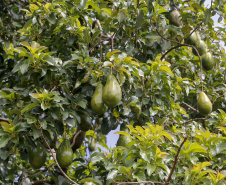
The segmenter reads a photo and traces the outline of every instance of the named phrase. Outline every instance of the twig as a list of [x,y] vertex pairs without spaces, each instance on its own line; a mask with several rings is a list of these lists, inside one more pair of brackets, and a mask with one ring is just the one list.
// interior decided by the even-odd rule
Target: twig
[[138,184],[142,183],[155,185],[156,184],[165,184],[161,182],[159,182],[147,181],[133,182],[118,182],[114,181],[114,184],[124,185],[125,184]]
[[192,45],[186,44],[187,43],[181,44],[180,42],[173,40],[168,39],[166,38],[162,35],[160,33],[156,27],[156,31],[160,37],[161,37],[165,40],[176,43],[181,46],[185,46],[192,47],[196,52],[199,58],[200,64],[200,79],[202,86],[202,90],[203,92],[203,88],[202,73],[202,61],[199,53],[196,47]]
[[70,147],[73,147],[76,141],[77,136],[83,131],[80,130],[74,135],[72,145],[71,143]]
[[208,119],[209,118],[197,118],[189,120],[188,120],[184,122],[180,123],[176,123],[179,125],[181,125],[194,121],[203,120],[204,121]]
[[32,185],[33,183],[33,185],[37,184],[38,185],[38,184],[47,183],[51,183],[53,181],[50,179],[43,179],[45,180],[40,180],[32,182],[29,183]]
[[0,121],[10,122],[9,121],[9,119],[1,117],[0,116]]
[[163,60],[166,55],[173,50],[182,46],[179,44],[175,46],[166,51],[162,56],[160,60]]
[[173,166],[167,179],[164,185],[170,184],[169,183],[169,182],[171,179],[173,173],[175,169],[178,159],[179,154],[182,147],[186,141],[187,139],[187,137],[184,137],[184,140],[180,145],[178,149],[177,153],[175,157]]
[[224,96],[224,94],[220,96],[215,99],[212,103],[213,104],[220,98]]
[[55,162],[52,163],[44,168],[45,169],[38,171],[40,172],[34,173],[36,174],[27,175],[27,177],[33,177],[38,175],[47,170],[49,170],[47,169],[55,164]]
[[57,161],[55,156],[52,150],[51,149],[51,148],[45,138],[43,134],[43,131],[41,126],[40,130],[41,128],[41,135],[49,149],[56,164],[61,173],[65,176],[64,177],[68,179],[71,183],[76,184],[76,182],[75,182],[70,178],[66,175],[68,174],[65,174],[65,173],[61,168]]
[[[199,111],[190,105],[184,102],[182,102],[182,104],[188,107],[194,111],[198,113],[199,113]],[[175,98],[173,97],[175,96],[171,95],[172,98]]]

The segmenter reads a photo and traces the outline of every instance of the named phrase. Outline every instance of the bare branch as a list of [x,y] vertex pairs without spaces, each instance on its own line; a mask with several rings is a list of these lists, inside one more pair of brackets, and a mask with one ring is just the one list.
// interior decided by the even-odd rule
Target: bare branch
[[9,119],[1,117],[0,116],[0,121],[10,122],[9,121]]
[[204,120],[204,121],[208,119],[209,118],[197,118],[189,120],[188,120],[184,122],[180,123],[176,123],[179,125],[182,125],[193,121]]
[[68,174],[65,174],[65,173],[61,168],[57,161],[55,156],[52,150],[51,149],[51,148],[45,138],[43,134],[43,131],[41,126],[40,130],[41,128],[41,135],[49,149],[56,164],[58,168],[65,178],[67,178],[71,183],[76,184],[76,182],[75,182],[70,178],[66,175]]
[[72,144],[69,146],[73,147],[76,141],[76,139],[78,136],[82,131],[80,130],[74,135]]
[[154,185],[157,184],[165,184],[161,182],[159,182],[147,181],[133,182],[118,182],[114,181],[114,184],[122,185],[127,184],[141,184],[142,183]]
[[175,157],[173,166],[167,179],[164,185],[170,184],[169,183],[169,182],[171,179],[173,173],[175,169],[178,159],[179,154],[182,147],[186,141],[187,139],[187,137],[184,137],[184,140],[180,145],[178,149],[177,153]]

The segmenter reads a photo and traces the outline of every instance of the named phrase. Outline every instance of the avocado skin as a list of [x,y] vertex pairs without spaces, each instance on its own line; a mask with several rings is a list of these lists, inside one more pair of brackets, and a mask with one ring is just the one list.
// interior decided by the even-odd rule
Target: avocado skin
[[106,85],[105,86],[103,90],[103,100],[104,102],[107,106],[112,108],[118,105],[119,101],[120,102],[122,98],[122,93],[121,88],[117,80],[114,75],[109,75],[107,79]]
[[182,25],[182,23],[181,19],[180,14],[177,10],[174,10],[170,12],[169,17],[169,24],[173,25],[178,27]]
[[60,146],[59,147],[56,153],[56,158],[58,162],[58,163],[62,168],[66,168],[67,167],[72,163],[73,159],[73,152],[70,146],[70,143],[68,139],[64,139]]
[[212,69],[213,69],[214,65],[214,59],[211,53],[209,52],[207,52],[207,53],[203,55],[201,59],[202,59],[202,65],[204,69],[208,71]]
[[206,115],[210,114],[212,111],[212,104],[207,95],[203,92],[201,92],[198,99],[197,104],[198,109],[200,113],[201,114],[205,116]]
[[39,144],[35,147],[32,147],[29,153],[29,161],[31,165],[34,169],[37,169],[41,168],[44,164],[46,160],[47,154],[45,149],[42,145],[38,143]]
[[101,114],[105,113],[108,109],[108,107],[104,104],[102,96],[103,92],[103,85],[100,83],[99,83],[96,88],[91,100],[91,107],[94,112],[98,114]]

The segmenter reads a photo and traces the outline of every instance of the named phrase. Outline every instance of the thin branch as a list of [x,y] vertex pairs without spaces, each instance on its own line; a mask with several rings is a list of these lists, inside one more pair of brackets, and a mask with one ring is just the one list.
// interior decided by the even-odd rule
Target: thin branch
[[[196,112],[199,113],[199,111],[190,105],[184,102],[181,103],[186,106]],[[175,98],[173,97],[175,96],[171,95],[172,98]]]
[[72,145],[71,143],[70,147],[73,147],[76,141],[76,139],[78,136],[82,131],[80,130],[74,135]]
[[208,119],[209,118],[197,118],[189,120],[188,120],[184,122],[180,123],[176,123],[179,125],[181,125],[194,121],[203,120],[204,121]]
[[160,60],[163,60],[166,55],[173,50],[182,46],[179,44],[175,46],[166,51],[162,56]]
[[220,96],[215,99],[212,103],[213,105],[219,98],[224,97],[224,94]]
[[41,126],[41,135],[49,149],[56,164],[61,173],[65,176],[64,177],[68,179],[71,183],[76,184],[76,182],[75,182],[70,178],[66,175],[68,174],[65,174],[65,173],[61,168],[57,161],[55,156],[52,150],[51,149],[51,148],[45,138],[43,134],[43,131]]
[[31,185],[35,185],[38,184],[36,185],[43,183],[49,183],[54,182],[50,179],[43,179],[45,180],[40,180],[32,182],[30,182]]
[[203,88],[202,73],[202,61],[199,53],[196,47],[192,45],[186,44],[187,43],[181,44],[180,42],[173,40],[168,39],[166,38],[162,35],[160,33],[156,27],[156,31],[160,37],[161,37],[165,40],[176,43],[181,46],[185,46],[192,47],[196,52],[199,58],[200,64],[200,70],[201,74],[200,75],[200,79],[202,86],[202,90],[203,92]]
[[4,121],[9,123],[9,119],[1,117],[0,116],[0,121]]
[[27,177],[33,177],[38,175],[47,170],[49,170],[47,169],[55,164],[55,162],[51,163],[51,164],[47,166],[46,165],[44,169],[39,171],[40,172],[34,173],[36,174],[27,175]]
[[154,185],[157,184],[165,184],[161,182],[159,182],[147,181],[133,182],[118,182],[114,181],[114,184],[122,185],[127,184],[141,184],[142,183]]
[[184,137],[184,140],[180,145],[178,149],[177,153],[175,157],[173,166],[167,179],[164,185],[170,184],[169,183],[169,182],[171,179],[173,173],[175,169],[178,159],[179,154],[182,147],[188,138],[186,137]]

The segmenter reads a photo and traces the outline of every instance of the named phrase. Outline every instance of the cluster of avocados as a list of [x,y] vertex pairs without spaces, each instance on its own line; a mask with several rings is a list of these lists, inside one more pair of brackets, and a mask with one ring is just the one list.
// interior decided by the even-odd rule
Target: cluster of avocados
[[108,109],[108,107],[112,108],[118,105],[118,104],[121,100],[122,96],[122,93],[121,88],[115,76],[111,74],[107,77],[106,85],[103,88],[103,85],[99,82],[92,97],[91,102],[91,107],[93,111],[97,114],[101,114],[105,113]]
[[[195,31],[191,34],[191,31],[190,33],[186,43],[195,47],[198,51],[200,56],[201,56],[202,66],[206,71],[212,70],[215,64],[214,58],[211,53],[212,52],[209,52],[206,44],[201,38],[199,34]],[[203,92],[202,91],[199,95],[198,101],[197,102],[197,106],[200,113],[201,114],[205,116],[211,113],[212,111],[212,104],[210,100],[207,95]],[[173,11],[169,12],[169,23],[173,25],[178,27],[182,25],[181,17],[179,12],[176,10],[171,10]],[[197,56],[197,53],[195,49],[193,48],[192,50],[193,54]]]
[[[62,167],[60,168],[65,168],[69,166],[72,163],[73,159],[73,152],[70,146],[70,143],[68,139],[64,139],[60,146],[59,147],[56,153],[56,157],[58,164]],[[38,143],[38,144],[31,148],[29,152],[29,162],[31,166],[35,169],[38,169],[42,167],[45,163],[47,157],[47,153],[45,148],[42,144]]]

